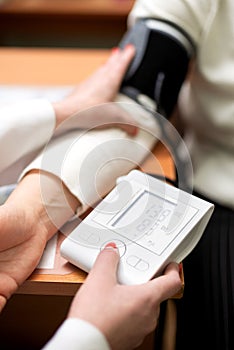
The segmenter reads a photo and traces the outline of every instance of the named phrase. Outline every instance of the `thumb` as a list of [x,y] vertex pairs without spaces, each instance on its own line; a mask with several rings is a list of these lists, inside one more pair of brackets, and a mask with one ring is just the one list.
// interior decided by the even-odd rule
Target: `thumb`
[[92,280],[98,279],[100,284],[100,279],[104,285],[105,283],[112,284],[112,285],[117,283],[117,270],[120,258],[118,249],[115,243],[111,242],[106,245],[105,246],[99,254],[97,258],[93,267],[88,276],[88,278],[92,278]]

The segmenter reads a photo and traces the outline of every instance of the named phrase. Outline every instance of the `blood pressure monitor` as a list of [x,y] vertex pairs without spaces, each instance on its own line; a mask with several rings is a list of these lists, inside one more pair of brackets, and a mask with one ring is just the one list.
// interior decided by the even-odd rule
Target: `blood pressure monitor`
[[213,204],[207,202],[172,186],[158,179],[137,170],[133,170],[128,175],[118,179],[116,186],[76,228],[66,237],[61,246],[61,253],[63,257],[73,264],[87,272],[91,269],[101,249],[109,242],[115,242],[119,250],[120,260],[118,271],[118,279],[121,284],[138,284],[143,283],[161,274],[168,263],[174,261],[179,263],[190,253],[200,239],[214,208]]

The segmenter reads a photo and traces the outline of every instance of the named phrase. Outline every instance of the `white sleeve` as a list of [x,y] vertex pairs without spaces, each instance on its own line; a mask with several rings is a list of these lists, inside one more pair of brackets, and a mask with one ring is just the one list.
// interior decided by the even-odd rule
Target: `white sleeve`
[[199,43],[201,36],[204,31],[206,26],[203,24],[209,25],[209,17],[213,15],[213,9],[215,9],[218,0],[175,0],[171,1],[159,0],[136,0],[132,9],[129,15],[128,22],[130,26],[139,18],[155,18],[172,22],[173,23],[181,28],[193,39],[195,44]]
[[82,205],[78,210],[78,214],[82,213],[87,209],[94,205],[115,186],[116,180],[119,176],[125,175],[131,170],[139,166],[145,158],[151,154],[151,150],[157,141],[160,132],[153,116],[145,111],[137,103],[126,103],[125,107],[134,117],[142,127],[135,137],[130,137],[127,133],[120,129],[116,128],[112,128],[101,130],[82,131],[76,130],[56,138],[49,143],[47,148],[43,150],[42,154],[38,157],[26,168],[21,176],[31,169],[41,169],[47,172],[51,173],[60,178],[73,195],[79,200]]
[[48,142],[51,137],[55,127],[55,115],[53,107],[47,100],[41,99],[34,99],[9,105],[1,106],[0,111],[1,124],[0,129],[0,173],[22,157],[44,146]]
[[106,339],[102,333],[94,326],[87,322],[77,318],[67,318],[46,345],[44,346],[42,350],[63,350],[67,349],[72,350],[110,350],[110,347]]

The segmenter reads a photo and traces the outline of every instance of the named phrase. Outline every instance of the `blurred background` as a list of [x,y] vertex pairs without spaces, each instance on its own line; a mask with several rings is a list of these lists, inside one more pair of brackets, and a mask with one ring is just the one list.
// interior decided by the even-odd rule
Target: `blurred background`
[[127,16],[133,4],[134,0],[0,0],[0,46],[5,47],[46,47],[101,48],[110,48],[117,45],[126,29]]

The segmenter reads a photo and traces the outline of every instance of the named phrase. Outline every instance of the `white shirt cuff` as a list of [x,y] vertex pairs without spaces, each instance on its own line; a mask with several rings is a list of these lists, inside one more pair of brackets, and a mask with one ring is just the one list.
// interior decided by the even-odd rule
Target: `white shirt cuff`
[[109,350],[111,349],[105,337],[96,327],[89,323],[83,320],[76,318],[67,318],[63,323],[56,332],[55,334],[43,348],[42,350],[63,350],[67,349],[72,350]]

